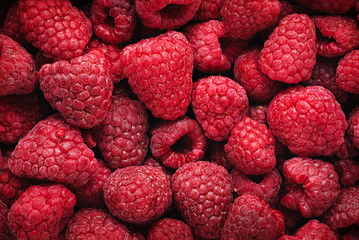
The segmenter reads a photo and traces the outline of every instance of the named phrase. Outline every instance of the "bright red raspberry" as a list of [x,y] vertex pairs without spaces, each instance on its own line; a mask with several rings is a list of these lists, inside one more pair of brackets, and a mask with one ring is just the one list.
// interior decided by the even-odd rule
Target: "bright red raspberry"
[[261,49],[260,47],[254,47],[240,54],[240,56],[236,59],[233,70],[234,74],[234,80],[238,82],[246,91],[249,99],[255,102],[267,103],[283,88],[283,84],[280,82],[272,80],[266,75],[262,73],[259,67],[259,61]]
[[354,8],[356,0],[305,0],[295,0],[299,3],[315,11],[324,12],[330,14],[342,14],[347,12]]
[[249,108],[248,117],[249,117],[254,120],[259,122],[261,124],[267,124],[266,117],[266,112],[268,108],[268,105],[251,105]]
[[114,171],[105,182],[104,189],[104,195],[105,201],[112,215],[113,215],[125,222],[138,224],[147,223],[150,221],[158,219],[166,210],[171,205],[172,199],[172,192],[169,180],[164,172],[154,167],[148,166],[128,166],[130,167],[120,168]]
[[135,0],[135,5],[137,14],[141,21],[144,26],[151,28],[163,30],[168,30],[175,29],[185,24],[191,20],[196,12],[199,8],[201,1],[199,0],[167,0],[163,1],[153,0]]
[[144,162],[143,165],[146,166],[151,166],[157,168],[161,170],[165,173],[167,177],[170,181],[171,182],[172,175],[173,175],[172,171],[163,165],[163,164],[152,157],[148,157]]
[[192,95],[192,107],[196,117],[204,132],[207,137],[216,141],[221,141],[228,138],[232,129],[236,123],[243,119],[248,113],[249,103],[245,89],[232,79],[222,76],[210,76],[208,77],[199,79],[194,85]]
[[129,83],[133,91],[152,113],[156,117],[166,120],[174,120],[186,113],[188,105],[190,104],[192,87],[193,57],[192,50],[186,38],[182,33],[173,31],[168,32],[148,39],[144,39],[137,43],[125,47],[120,56],[120,60],[123,65],[123,72]]
[[230,36],[235,39],[241,39],[246,40],[251,38],[258,32],[267,28],[276,22],[281,8],[281,3],[277,0],[253,0],[249,1],[243,0],[225,0],[221,9],[221,14],[225,28]]
[[132,240],[131,234],[125,225],[119,222],[107,212],[103,210],[92,208],[83,208],[76,212],[72,217],[68,224],[66,231],[66,239],[115,239]]
[[12,234],[10,230],[7,222],[8,222],[7,218],[9,210],[8,206],[3,202],[0,199],[0,238],[2,239],[15,240],[15,238]]
[[303,217],[307,218],[320,216],[322,214],[334,203],[340,192],[340,186],[338,176],[333,165],[322,160],[306,158],[294,157],[284,162],[283,167],[283,172],[285,179],[285,185],[288,192],[281,200],[281,203],[287,208],[300,211]]
[[275,141],[271,132],[266,125],[260,123],[246,116],[242,121],[238,122],[232,130],[228,142],[224,147],[224,150],[230,163],[234,165],[238,170],[247,175],[256,175],[270,173],[276,164],[275,147]]
[[267,120],[269,127],[274,135],[283,143],[287,146],[291,152],[299,156],[307,157],[310,156],[319,156],[321,155],[328,156],[336,152],[344,141],[344,134],[347,127],[347,122],[344,114],[339,104],[332,93],[328,90],[320,86],[310,86],[306,87],[300,86],[296,86],[284,90],[275,96],[270,103],[267,112]]
[[357,94],[359,94],[359,50],[353,50],[342,57],[339,61],[336,71],[336,81],[340,88],[347,92]]
[[40,87],[43,92],[46,99],[54,108],[58,110],[63,117],[70,125],[87,129],[94,127],[104,120],[111,105],[112,92],[113,88],[113,83],[110,77],[109,65],[101,50],[93,50],[86,54],[75,58],[70,61],[63,60],[50,64],[43,65],[39,72],[39,77]]
[[58,235],[67,224],[74,212],[74,207],[76,203],[76,197],[71,191],[61,184],[48,184],[46,185],[37,185],[28,188],[11,207],[8,216],[8,224],[11,231],[16,237],[19,240],[42,239],[56,240]]
[[149,138],[148,133],[149,127],[148,116],[144,104],[137,100],[132,100],[128,98],[119,96],[113,96],[111,107],[104,120],[92,130],[96,141],[105,161],[112,170],[121,167],[125,167],[135,165],[141,165],[146,157],[149,143]]
[[207,146],[205,137],[202,130],[196,121],[186,116],[173,121],[167,121],[157,124],[151,131],[151,138],[150,147],[153,157],[163,163],[167,167],[176,169],[186,163],[198,161],[202,159],[204,155]]
[[147,236],[147,240],[160,240],[158,239],[165,240],[193,240],[193,236],[190,227],[182,221],[176,219],[168,218],[164,218],[155,222],[151,227],[149,231]]
[[0,96],[15,94],[21,95],[30,93],[34,90],[37,83],[37,72],[35,66],[35,62],[32,56],[18,43],[13,40],[9,37],[3,34],[0,34]]
[[86,17],[84,13],[72,5],[72,3],[68,0],[63,0],[59,1],[55,0],[39,0],[35,1],[31,0],[19,0],[18,12],[21,26],[21,30],[24,34],[27,41],[44,52],[44,56],[56,60],[69,60],[83,54],[83,50],[91,38],[92,36],[92,28],[90,20]]
[[214,141],[208,141],[208,147],[206,151],[205,160],[214,163],[223,167],[227,169],[228,170],[232,169],[233,165],[228,161],[226,154],[224,150],[224,146],[226,143],[226,141],[220,141],[222,142]]
[[204,22],[206,21],[213,20],[219,20],[221,17],[220,12],[223,5],[224,0],[201,0],[201,2],[199,8],[196,12],[194,16],[193,15],[193,20],[196,20]]
[[174,194],[174,198],[179,212],[185,221],[192,229],[194,235],[206,239],[218,239],[232,200],[232,193],[233,189],[230,176],[225,168],[216,164],[205,161],[194,162],[188,163],[178,168],[172,178],[172,187]]
[[86,146],[82,137],[79,129],[72,127],[65,122],[58,113],[40,121],[19,141],[14,150],[11,157],[8,161],[9,168],[16,176],[40,180],[45,180],[63,183],[74,187],[78,187],[87,183],[89,179],[96,171],[98,166],[98,162],[94,157],[94,152]]
[[313,219],[311,220],[310,220],[304,225],[296,232],[295,237],[291,237],[287,235],[282,236],[279,240],[299,240],[303,239],[308,240],[337,240],[332,230],[325,224],[319,222],[318,220]]
[[[209,20],[211,21],[197,23],[186,28],[185,34],[193,50],[194,58],[194,68],[200,71],[208,73],[216,73],[229,70],[236,57],[240,54],[247,45],[246,41],[238,40],[233,40],[229,38],[222,22],[217,20]],[[231,51],[226,51],[226,48],[231,48]],[[223,44],[227,42],[227,45]]]
[[271,208],[269,204],[261,198],[255,195],[249,193],[245,193],[235,199],[229,211],[223,228],[221,231],[221,240],[242,239],[256,239],[277,240],[284,232],[285,225],[284,224],[284,216],[280,211]]
[[355,19],[346,16],[334,15],[316,15],[311,17],[316,27],[320,31],[317,35],[317,54],[322,56],[329,57],[337,57],[355,49],[359,46],[359,27]]
[[286,16],[281,20],[279,24],[270,35],[268,39],[264,44],[259,61],[260,70],[267,75],[270,79],[288,83],[296,83],[308,80],[316,62],[316,55],[317,51],[316,46],[316,32],[314,22],[305,14],[298,14],[294,13]]
[[350,159],[341,159],[343,160],[339,160],[334,163],[335,168],[338,174],[340,179],[340,183],[344,186],[348,187],[350,186],[354,186],[357,181],[359,181],[359,164],[357,161]]

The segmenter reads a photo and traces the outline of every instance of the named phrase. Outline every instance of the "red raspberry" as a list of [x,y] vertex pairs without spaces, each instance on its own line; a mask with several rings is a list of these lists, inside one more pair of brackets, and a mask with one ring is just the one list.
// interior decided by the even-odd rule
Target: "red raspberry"
[[170,181],[171,182],[172,175],[173,175],[171,171],[169,170],[171,169],[166,168],[162,163],[156,160],[152,157],[148,157],[144,162],[143,165],[146,166],[151,166],[157,168],[161,170],[165,173],[167,177]]
[[248,117],[249,117],[254,120],[259,122],[261,124],[267,124],[266,117],[266,112],[268,108],[268,105],[251,105],[249,108]]
[[70,62],[63,60],[42,66],[39,72],[39,77],[40,87],[43,92],[45,97],[55,109],[57,109],[64,118],[70,125],[87,129],[96,126],[105,119],[107,111],[110,109],[113,86],[110,76],[108,63],[101,50],[93,50],[88,53],[79,57],[74,58]]
[[0,34],[0,96],[15,94],[21,95],[30,93],[34,90],[37,83],[37,72],[35,68],[35,62],[33,58],[21,45],[10,38],[4,34]]
[[206,147],[206,139],[198,123],[194,120],[187,117],[183,117],[176,120],[160,123],[151,130],[151,139],[150,146],[153,157],[159,160],[167,167],[176,169],[186,163],[190,162],[194,162],[202,159],[204,155]]
[[258,32],[267,28],[271,25],[275,23],[279,14],[281,7],[281,3],[277,0],[253,0],[249,1],[243,0],[225,0],[222,7],[221,12],[223,23],[228,33],[232,38],[237,39],[241,39],[246,40],[251,38]]
[[278,239],[281,240],[291,240],[289,239],[296,240],[304,239],[307,240],[336,240],[336,238],[332,230],[325,224],[319,222],[318,220],[313,219],[311,220],[310,220],[298,230],[294,237],[292,237],[285,235]]
[[311,17],[321,35],[318,34],[317,39],[317,53],[322,56],[329,57],[335,57],[340,56],[346,53],[355,49],[359,46],[359,27],[355,19],[349,17],[337,15],[332,16],[330,15],[320,16],[322,15],[317,15]]
[[345,13],[354,8],[356,0],[305,0],[295,0],[299,3],[315,11],[324,12],[330,14],[341,14]]
[[156,29],[165,30],[175,29],[185,24],[191,20],[198,9],[201,2],[200,0],[187,0],[183,1],[177,0],[167,0],[163,1],[151,0],[135,0],[135,4],[136,10],[138,16],[141,20],[142,24],[147,27]]
[[[194,58],[194,68],[200,71],[210,73],[216,73],[229,70],[233,62],[238,55],[247,45],[245,41],[229,39],[225,29],[223,23],[217,20],[209,20],[211,21],[198,23],[190,26],[186,29],[185,34],[193,50]],[[226,48],[232,47],[231,51],[226,51]],[[228,45],[226,46],[222,40],[226,40]]]
[[3,202],[0,199],[0,238],[2,239],[6,239],[10,240],[14,239],[15,240],[15,238],[12,234],[8,226],[7,219],[8,214],[9,210],[8,206]]
[[350,140],[356,149],[359,149],[359,105],[352,109],[348,117],[348,125],[349,125],[347,133]]
[[192,107],[196,117],[204,132],[207,137],[216,141],[221,141],[228,138],[232,129],[238,121],[242,120],[244,116],[246,116],[248,112],[249,104],[247,95],[245,89],[237,83],[231,79],[223,76],[212,76],[200,79],[194,85],[192,96]]
[[11,157],[8,161],[9,168],[16,176],[42,180],[55,181],[77,187],[84,185],[95,172],[98,166],[98,162],[94,157],[94,152],[85,145],[79,129],[71,127],[63,120],[59,114],[55,114],[45,119],[40,121],[19,141],[14,150]]
[[113,96],[111,107],[104,120],[97,126],[93,130],[94,136],[105,161],[112,170],[121,167],[125,167],[133,165],[141,165],[146,157],[149,141],[148,133],[149,127],[148,118],[145,106],[139,101],[119,96]]
[[110,214],[103,210],[92,208],[83,208],[75,214],[72,217],[68,224],[66,231],[66,239],[119,239],[128,240],[132,239],[131,235],[129,231],[125,225],[120,223],[114,218]]
[[149,231],[147,236],[147,240],[160,240],[158,239],[165,240],[193,240],[191,229],[188,225],[183,222],[182,221],[170,218],[166,218],[159,220],[152,225],[150,230]]
[[344,141],[341,145],[339,149],[336,153],[336,157],[339,159],[346,159],[353,158],[357,156],[358,156],[358,151],[355,147],[352,142],[346,134],[344,140]]
[[155,37],[141,40],[140,42],[130,45],[124,48],[120,56],[120,60],[123,65],[123,72],[125,77],[128,78],[128,82],[133,91],[152,113],[155,116],[167,120],[174,120],[184,115],[191,100],[192,83],[193,59],[192,50],[186,38],[181,32],[170,31]]
[[94,0],[92,4],[91,13],[90,19],[93,27],[94,32],[98,38],[102,39],[106,43],[110,43],[115,45],[130,40],[135,29],[136,19],[135,10],[133,0]]
[[282,181],[281,175],[279,173],[275,168],[270,172],[266,174],[257,176],[247,176],[242,173],[238,170],[234,168],[231,172],[232,181],[235,193],[240,196],[246,193],[250,193],[258,196],[270,204],[275,203],[276,198],[279,192]]
[[328,156],[336,152],[344,141],[344,134],[347,127],[346,118],[339,104],[335,99],[334,95],[328,90],[320,86],[310,86],[306,87],[300,86],[296,86],[284,90],[275,96],[270,103],[267,112],[267,120],[269,127],[274,135],[283,143],[288,146],[289,150],[293,153],[299,156],[319,156],[321,155]]
[[340,88],[341,88],[345,91],[350,93],[359,94],[359,60],[359,50],[353,50],[340,59],[336,70],[336,81]]
[[129,166],[131,167],[120,168],[113,172],[106,181],[104,187],[104,195],[105,201],[112,215],[126,222],[138,224],[145,223],[159,218],[171,204],[172,200],[172,192],[169,181],[164,172],[154,167],[148,166]]
[[281,203],[287,208],[295,210],[299,210],[304,218],[317,217],[324,213],[335,201],[339,194],[340,190],[340,186],[337,173],[336,173],[333,165],[327,162],[317,159],[294,157],[284,162],[283,167],[283,173],[286,180],[286,188],[289,192],[281,199]]
[[323,222],[329,226],[333,230],[340,228],[348,227],[354,224],[359,225],[359,214],[358,210],[359,202],[359,186],[348,187],[348,188],[344,187],[342,188],[338,197],[336,201],[333,205],[322,217]]
[[74,212],[74,207],[76,203],[76,199],[74,194],[71,191],[61,184],[50,184],[48,185],[32,186],[27,189],[11,207],[8,216],[8,224],[11,231],[16,237],[19,240],[42,239],[48,239],[55,240],[59,234],[69,221]]
[[210,239],[216,239],[220,237],[220,232],[223,225],[232,200],[232,193],[233,189],[230,175],[225,168],[216,164],[205,161],[194,162],[188,163],[178,168],[172,178],[172,187],[177,208],[182,217],[188,225],[192,228],[193,234],[201,238]]
[[209,141],[208,143],[208,147],[206,152],[205,159],[210,162],[214,163],[223,167],[228,170],[232,169],[233,166],[232,165],[228,160],[226,154],[224,150],[224,146],[226,143],[226,141],[216,142],[218,141]]
[[238,122],[232,130],[228,142],[224,147],[228,160],[232,164],[243,173],[247,175],[256,175],[270,173],[276,164],[275,147],[275,141],[271,132],[266,125],[262,124],[246,116],[242,121]]
[[19,0],[18,12],[21,26],[21,31],[24,33],[26,40],[44,52],[45,57],[56,60],[69,60],[83,54],[83,50],[91,38],[92,36],[92,28],[90,20],[86,18],[85,14],[75,7],[74,8],[69,0],[63,0],[59,1],[55,0],[39,0],[35,1],[31,0]]
[[310,77],[316,61],[316,55],[317,51],[316,46],[316,37],[315,26],[312,20],[305,14],[298,14],[294,13],[286,16],[281,20],[279,24],[270,35],[268,39],[264,44],[259,61],[260,70],[267,75],[270,79],[288,83],[296,83],[308,80]]
[[283,84],[277,81],[272,80],[259,69],[259,60],[260,56],[261,48],[255,47],[248,50],[243,53],[236,59],[233,70],[234,72],[234,80],[238,82],[246,91],[249,99],[255,102],[267,103],[283,88]]
[[213,20],[219,20],[221,17],[220,13],[224,0],[201,0],[201,2],[199,8],[196,12],[193,18],[193,20],[196,20],[204,22],[206,21]]
[[351,159],[341,159],[343,160],[339,160],[334,163],[335,168],[338,174],[340,179],[340,183],[344,186],[348,187],[349,186],[354,186],[356,181],[359,181],[359,164],[358,162]]
[[249,193],[245,193],[235,199],[230,209],[223,228],[221,232],[221,240],[240,239],[257,239],[276,240],[284,233],[285,224],[284,226],[284,216],[280,211],[271,208],[269,204],[261,198],[255,195]]

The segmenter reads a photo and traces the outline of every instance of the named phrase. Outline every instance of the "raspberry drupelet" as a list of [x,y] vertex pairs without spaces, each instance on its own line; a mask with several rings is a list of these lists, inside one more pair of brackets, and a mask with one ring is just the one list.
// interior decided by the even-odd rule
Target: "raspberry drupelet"
[[159,240],[157,239],[166,240],[193,240],[193,236],[190,227],[182,221],[180,220],[169,218],[164,218],[155,222],[151,227],[149,231],[147,236],[147,240]]

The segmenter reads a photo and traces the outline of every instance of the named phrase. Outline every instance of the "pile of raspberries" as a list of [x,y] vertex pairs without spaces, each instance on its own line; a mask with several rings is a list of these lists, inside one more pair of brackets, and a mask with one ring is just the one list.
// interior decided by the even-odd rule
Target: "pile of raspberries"
[[16,0],[0,1],[0,101],[0,239],[12,240],[233,240],[354,240],[359,238],[359,0]]

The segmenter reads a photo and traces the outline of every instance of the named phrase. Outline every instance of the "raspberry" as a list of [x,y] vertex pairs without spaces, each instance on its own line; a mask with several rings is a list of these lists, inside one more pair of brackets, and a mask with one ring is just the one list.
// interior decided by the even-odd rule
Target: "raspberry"
[[9,168],[16,176],[40,180],[54,181],[70,185],[74,187],[78,187],[84,185],[95,172],[98,166],[98,162],[94,157],[94,152],[85,145],[79,129],[71,127],[63,120],[59,114],[55,114],[45,119],[40,121],[19,141],[14,150],[11,157],[8,161]]
[[359,50],[354,50],[344,55],[339,61],[336,71],[336,81],[340,88],[347,92],[357,94],[359,94],[359,60]]
[[349,186],[354,186],[356,181],[359,181],[359,163],[351,159],[343,159],[335,162],[334,166],[338,174],[340,179],[340,183],[344,186],[348,187]]
[[120,223],[114,218],[110,214],[103,210],[92,208],[82,208],[81,210],[74,214],[68,224],[66,231],[66,239],[119,239],[128,240],[132,239],[131,235],[129,231],[126,226]]
[[155,37],[141,40],[140,42],[130,45],[124,48],[120,56],[120,60],[123,65],[123,72],[125,77],[128,78],[128,82],[133,91],[152,113],[156,117],[166,120],[174,120],[184,115],[191,100],[193,61],[193,56],[191,47],[183,34],[175,31],[170,31]]
[[201,238],[210,239],[216,239],[220,237],[220,232],[223,225],[230,205],[232,201],[232,191],[233,189],[230,176],[226,169],[216,164],[205,161],[194,162],[188,163],[178,168],[172,178],[172,187],[177,208],[182,217],[188,225],[192,228],[193,234]]
[[68,0],[56,1],[58,0],[39,0],[35,1],[29,0],[19,0],[18,13],[21,26],[21,30],[24,34],[27,41],[37,48],[40,49],[44,52],[44,56],[56,60],[69,60],[83,54],[83,50],[91,38],[92,36],[92,28],[90,20],[86,18],[85,14],[77,8],[72,6],[71,2]]
[[281,199],[281,203],[287,208],[295,210],[299,210],[304,218],[317,217],[324,213],[335,201],[339,194],[340,190],[340,186],[337,173],[336,173],[333,165],[322,160],[306,158],[294,157],[284,162],[283,167],[283,173],[286,180],[286,188],[289,192]]
[[259,69],[259,60],[261,51],[260,47],[255,47],[244,52],[236,59],[233,70],[234,72],[234,80],[238,82],[246,91],[249,99],[255,102],[267,103],[283,88],[283,84],[277,81],[272,80]]
[[[194,68],[199,70],[199,71],[211,73],[216,73],[229,70],[235,58],[231,56],[237,57],[238,55],[247,45],[245,41],[237,40],[232,40],[228,38],[223,23],[217,20],[211,20],[207,22],[198,23],[192,26],[187,27],[185,34],[193,50],[194,58]],[[236,47],[232,47],[231,51],[226,51],[225,47],[229,47],[234,46]],[[223,44],[223,40],[227,40],[227,46]]]
[[79,57],[74,58],[70,62],[63,60],[50,64],[43,65],[39,72],[39,77],[40,87],[43,92],[46,99],[55,109],[57,109],[64,118],[70,125],[88,129],[97,125],[106,118],[106,114],[110,107],[113,87],[109,72],[109,65],[101,50],[93,50],[88,53]]
[[113,96],[111,107],[104,120],[97,126],[93,130],[94,136],[98,144],[98,146],[106,162],[111,169],[115,169],[121,167],[125,167],[133,165],[141,165],[146,157],[149,142],[148,131],[149,127],[148,118],[145,106],[139,101],[119,96]]
[[248,117],[249,117],[254,120],[260,123],[261,124],[267,124],[266,117],[266,112],[268,108],[268,105],[251,105],[249,108]]
[[315,11],[324,12],[330,14],[342,14],[347,12],[354,8],[356,0],[314,0],[316,1],[310,0],[295,0],[299,3]]
[[10,230],[8,226],[7,219],[8,214],[9,210],[8,206],[3,202],[0,199],[0,238],[3,239],[8,239],[10,240],[15,239]]
[[246,116],[242,121],[238,122],[232,130],[228,142],[224,147],[224,150],[230,163],[243,173],[247,175],[255,175],[270,173],[276,164],[275,147],[275,141],[271,132],[266,125],[262,124]]
[[358,151],[357,150],[347,135],[345,135],[344,141],[341,145],[339,149],[336,153],[336,157],[339,159],[347,159],[356,157],[358,155]]
[[182,117],[177,120],[160,123],[151,130],[151,138],[150,147],[153,157],[163,163],[167,167],[176,169],[186,163],[190,162],[194,162],[202,159],[204,155],[206,147],[206,139],[198,123],[194,120],[187,117]]
[[344,141],[344,134],[347,127],[346,118],[339,104],[335,99],[334,95],[328,90],[320,86],[310,86],[306,87],[300,86],[296,86],[284,90],[275,96],[270,103],[267,112],[267,120],[269,127],[274,135],[283,143],[288,146],[289,150],[296,155],[304,157],[325,155],[323,156],[328,156],[336,152]]
[[359,200],[359,186],[355,186],[351,187],[342,187],[340,193],[336,201],[333,205],[328,211],[323,214],[322,218],[323,222],[329,226],[333,230],[340,228],[348,227],[354,224],[358,225],[359,221],[359,214],[358,210]]
[[316,46],[316,39],[315,26],[312,20],[305,14],[298,14],[294,13],[286,16],[281,20],[279,24],[270,35],[268,39],[264,44],[259,61],[260,70],[270,78],[270,79],[288,83],[296,83],[308,80],[310,77],[316,61],[316,55],[317,51]]
[[216,142],[218,141],[209,141],[208,144],[208,149],[207,149],[205,157],[207,161],[214,163],[223,167],[228,170],[232,169],[233,166],[232,165],[228,160],[226,154],[224,150],[224,146],[226,143],[226,141]]
[[299,229],[295,235],[295,238],[290,238],[290,236],[285,235],[278,239],[281,240],[290,239],[297,240],[301,239],[310,240],[336,240],[336,238],[334,234],[330,228],[325,224],[319,222],[318,220],[313,219],[309,221]]
[[21,45],[10,38],[4,34],[0,34],[0,96],[15,94],[22,95],[31,93],[35,88],[37,81],[37,72],[35,68],[35,63],[33,58]]
[[246,193],[236,198],[233,203],[226,218],[224,226],[221,232],[221,240],[238,239],[256,239],[277,240],[284,232],[284,216],[280,211],[271,208],[269,204],[261,198],[255,195],[248,193]]
[[146,166],[151,166],[159,169],[163,171],[166,175],[170,182],[171,182],[172,175],[173,175],[171,171],[167,168],[160,162],[156,160],[152,157],[148,157],[144,162],[143,165]]
[[147,236],[147,240],[159,240],[157,239],[166,240],[193,240],[193,238],[191,230],[189,226],[183,222],[182,221],[170,218],[165,218],[160,220],[159,220],[152,225]]
[[356,149],[359,149],[359,105],[352,109],[348,117],[348,125],[349,125],[347,133],[349,138]]
[[223,23],[228,33],[232,38],[237,39],[241,39],[246,40],[251,38],[258,32],[267,28],[271,25],[275,23],[279,14],[281,7],[281,3],[277,0],[253,0],[249,1],[243,0],[225,0],[222,7],[221,12]]
[[172,192],[169,181],[164,172],[154,167],[148,166],[128,166],[130,167],[120,168],[114,171],[107,179],[104,186],[104,195],[105,201],[112,215],[126,222],[138,224],[145,223],[159,218],[171,204],[172,200]]
[[201,0],[201,2],[198,9],[193,17],[193,20],[196,20],[204,22],[206,21],[213,20],[219,20],[221,17],[220,13],[224,0]]
[[66,225],[70,219],[74,212],[74,207],[76,203],[76,199],[74,194],[71,191],[61,184],[50,184],[46,185],[41,185],[29,187],[25,192],[21,194],[19,198],[11,207],[8,216],[8,224],[11,231],[14,234],[18,240],[43,239],[57,239],[57,236]]
[[328,15],[324,16],[317,15],[311,17],[321,35],[317,36],[317,53],[322,56],[329,57],[335,57],[343,55],[351,50],[356,49],[359,45],[359,27],[355,19],[349,17],[337,15],[332,16]]
[[230,174],[232,178],[233,188],[234,186],[234,192],[239,196],[240,196],[246,193],[250,193],[256,195],[260,197],[267,202],[271,204],[274,203],[279,192],[282,181],[281,175],[279,173],[275,168],[270,172],[266,174],[258,176],[247,176],[242,173],[238,170],[234,168]]
[[130,40],[135,29],[136,20],[135,11],[133,0],[94,0],[92,4],[91,12],[91,16],[90,18],[94,32],[98,38],[102,39],[106,43],[110,43],[115,45]]
[[163,1],[151,0],[135,0],[135,4],[136,10],[138,16],[141,20],[142,24],[147,27],[156,29],[165,30],[175,29],[185,24],[191,20],[196,12],[199,8],[201,1],[199,0],[187,0],[183,1],[177,0],[167,0]]
[[237,83],[231,79],[223,76],[212,76],[200,79],[194,85],[192,95],[192,107],[196,117],[204,132],[207,137],[216,141],[221,141],[228,138],[232,129],[238,121],[242,120],[247,115],[249,106],[248,98],[245,89]]

